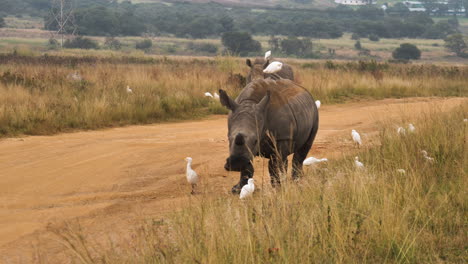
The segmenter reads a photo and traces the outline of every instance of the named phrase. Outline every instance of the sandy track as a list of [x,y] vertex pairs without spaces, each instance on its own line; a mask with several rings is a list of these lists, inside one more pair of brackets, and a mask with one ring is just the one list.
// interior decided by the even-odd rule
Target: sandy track
[[[6,139],[0,141],[0,263],[29,263],[34,255],[35,245],[39,244],[39,251],[48,250],[47,262],[54,262],[63,250],[54,240],[50,240],[45,229],[48,223],[58,223],[79,218],[85,227],[94,231],[96,236],[123,233],[136,221],[151,217],[157,217],[182,206],[188,199],[189,187],[184,178],[185,156],[193,156],[195,168],[203,178],[203,192],[225,196],[238,179],[238,174],[225,172],[222,166],[227,155],[226,128],[226,116],[213,116],[206,120],[130,127],[56,135]],[[364,139],[377,130],[377,121],[405,113],[410,118],[416,118],[422,110],[435,106],[447,109],[460,104],[467,99],[411,98],[354,103],[343,105],[323,106],[320,110],[320,129],[311,154],[318,157],[337,155],[350,147],[349,134],[352,127],[364,133]],[[256,177],[267,176],[263,170],[262,161],[256,160]]]

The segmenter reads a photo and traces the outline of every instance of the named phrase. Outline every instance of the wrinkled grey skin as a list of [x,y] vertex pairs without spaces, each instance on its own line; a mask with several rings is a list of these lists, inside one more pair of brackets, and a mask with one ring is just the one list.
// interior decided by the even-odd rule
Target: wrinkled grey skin
[[248,178],[253,177],[254,169],[251,162],[255,156],[262,156],[269,159],[269,170],[272,186],[280,185],[279,173],[287,171],[287,156],[294,153],[292,178],[297,180],[302,172],[302,163],[306,157],[314,141],[318,128],[318,112],[313,98],[308,91],[291,81],[283,79],[279,80],[261,79],[252,82],[246,86],[235,100],[231,99],[224,90],[219,90],[221,104],[231,110],[228,119],[229,156],[226,161],[225,169],[231,171],[240,171],[240,180],[232,189],[232,193],[238,193],[247,182]]
[[256,58],[253,62],[249,59],[246,60],[246,64],[251,68],[247,77],[247,84],[254,80],[270,78],[277,80],[281,78],[290,80],[294,81],[294,76],[292,68],[288,65],[284,63],[282,68],[278,73],[272,74],[263,73],[263,71],[269,64],[272,60],[266,60],[262,58]]

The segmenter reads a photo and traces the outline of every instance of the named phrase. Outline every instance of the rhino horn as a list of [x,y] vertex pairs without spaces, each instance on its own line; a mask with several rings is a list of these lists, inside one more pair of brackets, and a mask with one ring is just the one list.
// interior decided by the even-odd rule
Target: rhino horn
[[239,146],[244,145],[245,141],[244,136],[240,133],[236,135],[235,140],[235,144]]

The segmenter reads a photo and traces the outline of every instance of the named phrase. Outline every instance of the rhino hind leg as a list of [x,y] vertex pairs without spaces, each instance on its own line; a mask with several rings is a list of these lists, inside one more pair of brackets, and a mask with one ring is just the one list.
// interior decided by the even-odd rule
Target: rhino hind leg
[[249,165],[241,170],[240,175],[240,179],[238,183],[232,187],[231,192],[234,194],[239,194],[243,186],[247,184],[249,178],[252,178],[254,173],[254,169],[252,165],[249,162]]
[[318,124],[313,127],[308,139],[304,145],[297,150],[294,154],[292,162],[293,162],[292,167],[292,176],[293,180],[298,180],[300,176],[303,172],[303,162],[307,156],[307,155],[311,148],[318,130]]

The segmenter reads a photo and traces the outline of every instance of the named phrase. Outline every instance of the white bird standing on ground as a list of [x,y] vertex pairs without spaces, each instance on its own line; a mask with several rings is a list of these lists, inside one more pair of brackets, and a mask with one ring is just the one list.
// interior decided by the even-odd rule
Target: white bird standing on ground
[[321,104],[320,100],[316,100],[315,103],[318,110],[321,106]]
[[410,123],[408,126],[409,133],[410,131],[411,133],[415,132],[416,129],[413,124]]
[[281,62],[275,61],[273,62],[271,62],[262,72],[272,74],[278,72],[282,69],[283,64]]
[[355,158],[354,164],[355,163],[356,168],[361,169],[365,168],[364,167],[364,165],[361,161],[360,163],[359,159],[357,155]]
[[358,148],[361,144],[362,146],[362,143],[360,135],[357,131],[353,129],[351,133],[353,141],[358,145]]
[[69,77],[74,81],[81,81],[82,79],[81,75],[77,72],[75,72],[69,75]]
[[209,92],[205,92],[204,95],[205,97],[209,97],[213,98],[213,95]]
[[397,169],[397,172],[401,174],[405,174],[407,172],[403,169]]
[[185,160],[187,161],[186,174],[187,180],[189,184],[190,182],[192,189],[191,194],[195,194],[194,189],[195,187],[198,182],[198,176],[196,172],[191,168],[192,160],[192,158],[190,157],[186,157]]
[[406,133],[406,129],[402,127],[398,127],[397,129],[397,133],[400,134],[405,135]]
[[434,162],[434,158],[428,156],[428,155],[427,151],[423,150],[420,152],[424,155],[423,156],[426,160],[427,161],[431,163],[432,163]]
[[131,93],[133,93],[132,89],[127,85],[126,90],[126,92],[130,94]]
[[326,158],[318,159],[314,157],[310,157],[308,158],[303,161],[303,165],[305,166],[309,166],[319,163],[323,162],[327,162],[329,160]]
[[254,180],[255,179],[251,178],[249,180],[248,178],[248,183],[242,187],[240,194],[240,199],[244,199],[250,197],[254,192],[255,188],[254,184]]
[[214,99],[215,99],[219,100],[220,98],[219,94],[216,92],[214,92]]
[[266,52],[265,55],[265,60],[269,59],[271,56],[271,51],[270,50]]

